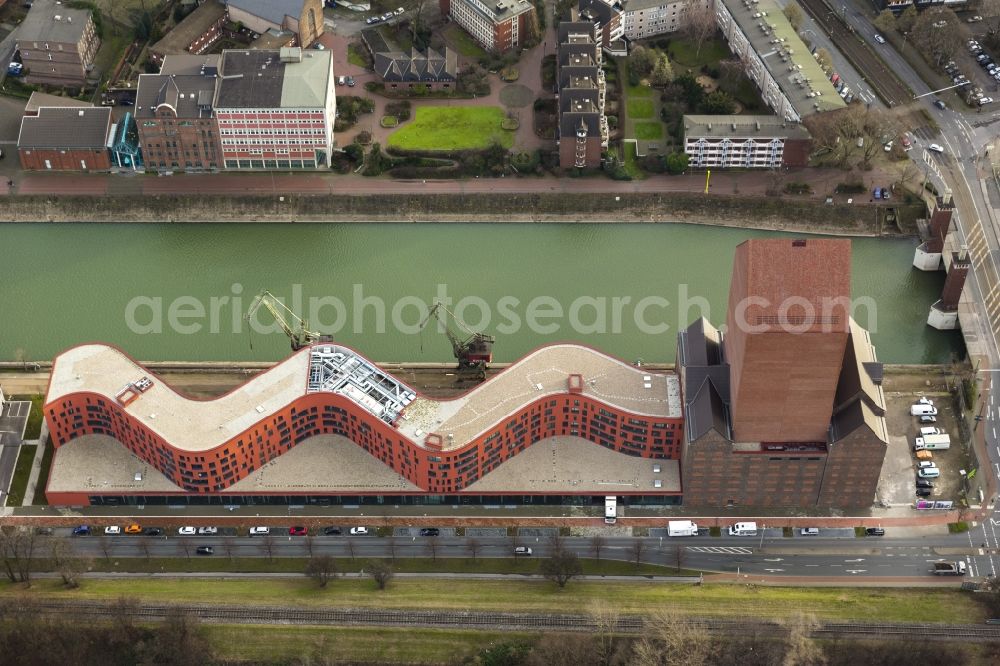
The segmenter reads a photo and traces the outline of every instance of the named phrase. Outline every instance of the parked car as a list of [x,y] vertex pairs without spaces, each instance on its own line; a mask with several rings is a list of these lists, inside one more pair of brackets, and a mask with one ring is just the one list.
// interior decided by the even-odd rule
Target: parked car
[[336,84],[342,86],[346,84],[346,77],[342,75],[337,77]]
[[977,102],[978,105],[982,106],[986,104],[992,103],[994,101],[992,97],[983,97],[978,99]]
[[249,536],[256,536],[269,535],[270,531],[269,527],[263,526],[256,526],[250,528],[248,532]]
[[354,87],[355,85],[355,79],[351,76],[347,76],[346,79],[346,85],[349,87]]
[[867,536],[884,536],[885,532],[884,528],[876,527],[874,528],[866,528],[865,532]]
[[976,15],[966,19],[967,23],[974,23],[979,22],[983,20],[983,16]]
[[940,470],[936,467],[929,467],[929,468],[918,469],[918,476],[921,478],[936,478],[940,476]]
[[440,532],[439,528],[423,528],[419,532],[420,536],[429,537],[435,537],[439,536]]
[[196,532],[200,535],[214,535],[218,534],[218,527],[210,526],[204,527],[199,527]]
[[514,548],[514,556],[530,556],[534,553],[531,548],[526,546],[518,546]]
[[142,527],[138,524],[130,524],[125,527],[125,534],[137,534],[142,533]]
[[377,16],[372,16],[374,17],[370,17],[365,21],[367,25],[371,25],[379,22],[382,20],[381,17]]
[[931,461],[919,461],[917,467],[922,469],[925,468],[936,468],[937,466],[935,462]]
[[324,528],[323,533],[328,536],[335,535],[342,535],[342,528],[331,526]]
[[916,481],[916,486],[919,488],[934,488],[935,486],[932,481],[926,479],[922,479],[918,478]]
[[53,528],[49,527],[39,527],[35,529],[35,535],[46,536],[50,536],[54,534]]
[[362,527],[352,527],[349,531],[351,535],[368,535],[369,531],[367,527],[360,526]]
[[929,424],[936,423],[936,416],[928,414],[926,415],[921,415],[919,418],[919,423],[924,424]]
[[397,16],[401,15],[405,13],[405,9],[402,7],[400,7],[395,10],[394,14]]
[[91,528],[87,525],[81,525],[74,528],[72,532],[73,536],[89,536],[91,533]]
[[926,497],[932,495],[932,491],[930,488],[916,487],[915,490],[915,494],[920,497]]
[[196,548],[196,554],[201,555],[214,555],[214,548],[211,546],[200,546]]
[[302,526],[291,526],[288,531],[289,536],[304,536],[308,535],[308,531],[306,527]]
[[156,527],[145,528],[144,534],[147,536],[161,536],[164,534],[164,530],[160,528]]
[[178,529],[178,534],[184,536],[194,535],[198,532],[194,526],[183,526]]
[[23,64],[18,62],[10,62],[8,66],[7,74],[8,76],[17,77],[21,76],[23,73]]
[[885,152],[889,152],[892,150],[893,146],[893,141],[888,141],[884,146],[884,150]]
[[104,535],[120,535],[122,532],[122,528],[119,526],[108,526],[104,528]]
[[944,148],[940,145],[935,143],[933,143],[928,146],[929,151],[930,150],[938,153],[942,153],[944,152]]
[[933,401],[925,396],[921,396],[914,404],[920,404],[932,406],[934,405]]
[[803,536],[817,536],[819,533],[819,528],[813,527],[808,527],[800,529],[800,534]]

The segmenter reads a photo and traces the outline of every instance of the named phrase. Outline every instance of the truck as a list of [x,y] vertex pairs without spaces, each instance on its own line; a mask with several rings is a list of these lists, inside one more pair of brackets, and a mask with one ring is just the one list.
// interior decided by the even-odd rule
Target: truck
[[950,448],[950,436],[947,434],[937,434],[935,435],[925,435],[921,437],[915,437],[914,451],[931,450],[945,450]]
[[606,496],[605,501],[605,524],[612,524],[616,523],[617,513],[617,496]]
[[686,520],[682,521],[668,521],[668,536],[672,537],[691,536],[696,536],[698,533],[698,528],[697,524],[691,521]]
[[754,522],[738,522],[728,528],[728,532],[729,536],[757,536],[757,524]]
[[964,576],[966,573],[966,563],[962,561],[939,561],[933,563],[932,573],[935,575],[947,575]]

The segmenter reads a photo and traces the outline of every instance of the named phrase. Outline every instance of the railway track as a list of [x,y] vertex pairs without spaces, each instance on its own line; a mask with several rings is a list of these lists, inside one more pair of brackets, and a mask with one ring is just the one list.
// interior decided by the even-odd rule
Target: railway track
[[[306,608],[254,606],[142,604],[129,608],[129,614],[141,620],[160,620],[176,612],[190,614],[205,622],[223,624],[373,626],[453,628],[486,628],[503,631],[545,630],[581,632],[592,632],[599,627],[592,616],[576,614],[509,613],[467,611],[374,609],[362,608]],[[813,632],[815,636],[832,637],[857,636],[884,637],[920,637],[926,640],[1000,642],[1000,626],[952,625],[917,623],[873,623],[825,622]],[[24,609],[45,614],[112,619],[122,612],[116,604],[96,601],[65,602],[45,600],[30,602]],[[715,634],[744,634],[751,631],[777,633],[785,631],[780,622],[764,621],[754,618],[725,618],[691,617],[692,624]],[[628,634],[641,633],[646,622],[641,616],[623,615],[617,621],[616,632]],[[7,607],[17,613],[23,609]]]
[[857,34],[825,0],[799,0],[806,11],[822,28],[830,37],[834,44],[866,80],[879,97],[890,107],[900,107],[913,101],[913,93],[907,85],[902,82],[861,36]]

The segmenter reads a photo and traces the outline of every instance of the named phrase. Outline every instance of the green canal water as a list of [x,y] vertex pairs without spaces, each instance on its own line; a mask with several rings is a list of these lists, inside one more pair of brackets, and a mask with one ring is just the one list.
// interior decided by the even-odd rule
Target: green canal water
[[[109,342],[142,360],[276,360],[288,353],[287,341],[279,331],[249,333],[241,317],[260,288],[268,288],[337,340],[379,361],[450,361],[448,340],[431,326],[418,334],[419,319],[433,299],[446,295],[472,326],[490,319],[485,329],[496,334],[495,360],[511,361],[544,343],[570,340],[584,342],[631,361],[668,362],[674,359],[676,330],[701,314],[703,304],[713,322],[723,322],[734,248],[746,238],[778,235],[765,232],[679,225],[365,224],[337,225],[161,225],[28,224],[0,226],[0,359],[49,359],[67,347],[90,341]],[[853,298],[862,300],[855,317],[871,329],[879,358],[889,363],[936,363],[962,351],[960,334],[936,332],[925,325],[927,311],[943,285],[943,274],[926,274],[912,268],[913,240],[858,239],[853,242]],[[273,320],[263,311],[259,322],[267,329]]]

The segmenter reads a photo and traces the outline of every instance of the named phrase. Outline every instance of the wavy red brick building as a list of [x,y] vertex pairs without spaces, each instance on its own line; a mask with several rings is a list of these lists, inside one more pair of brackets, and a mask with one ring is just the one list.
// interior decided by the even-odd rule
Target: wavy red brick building
[[[146,502],[180,496],[227,504],[236,497],[410,496],[585,495],[680,495],[679,460],[684,437],[679,380],[673,373],[650,373],[580,344],[558,344],[539,348],[483,384],[452,400],[427,398],[348,347],[323,343],[304,348],[226,395],[207,401],[182,396],[117,348],[90,343],[70,349],[55,358],[44,413],[56,450],[46,494],[51,505]],[[341,445],[346,438],[399,477],[395,484],[333,481],[351,473],[336,462],[358,459]],[[571,471],[490,475],[541,441],[572,440],[552,448],[553,455],[572,459],[546,462]],[[284,457],[295,458],[298,472],[292,475],[271,473]],[[317,449],[310,444],[325,436],[337,436],[340,448]],[[635,473],[636,458],[663,462],[642,464],[650,473]],[[102,466],[98,458],[109,451],[116,457]],[[132,482],[121,477],[142,463]]]

